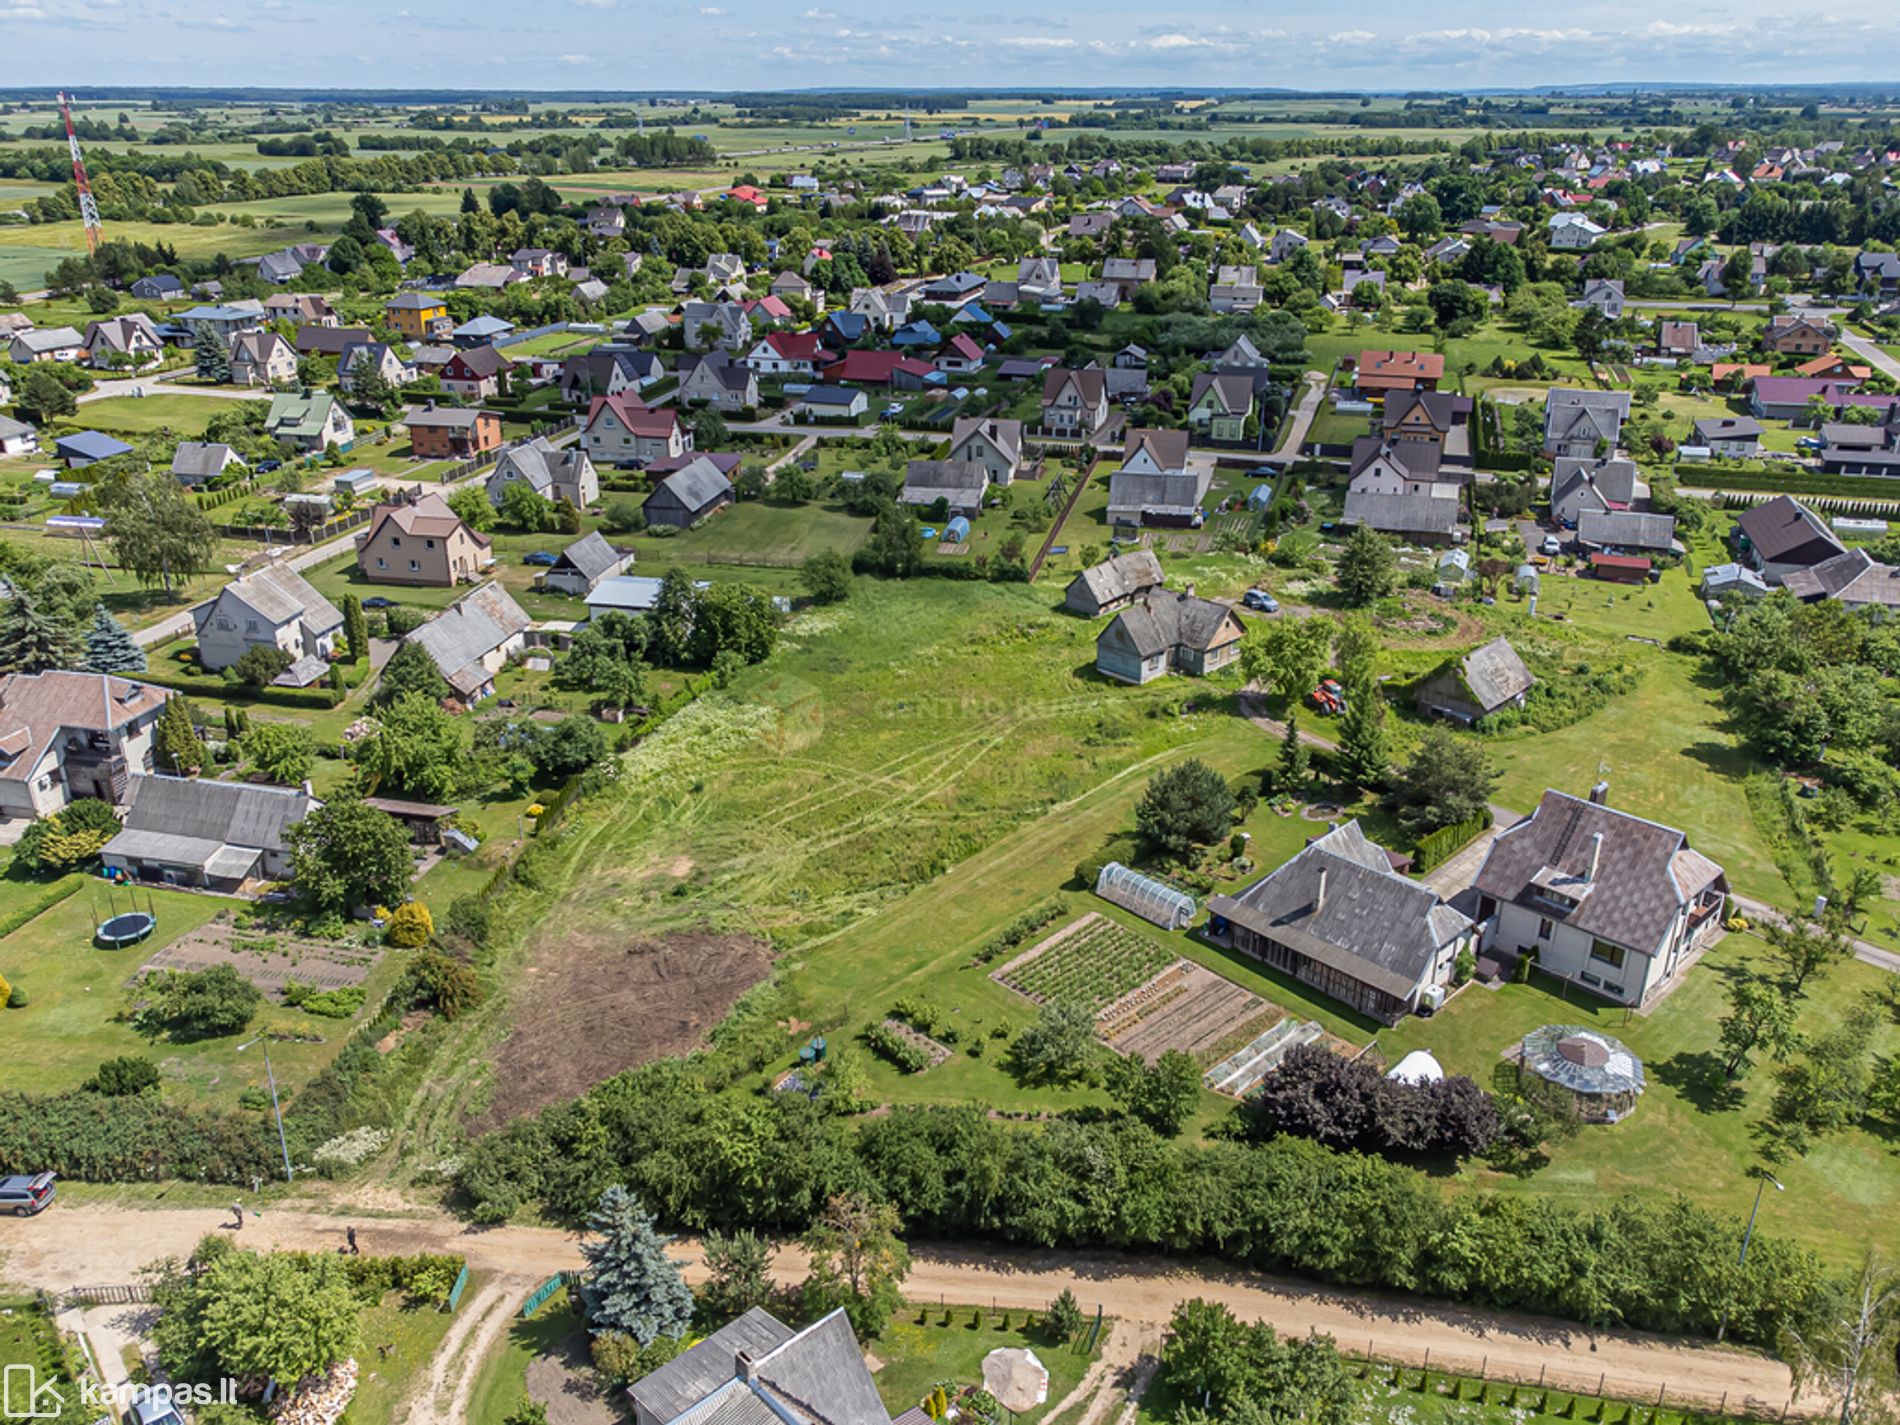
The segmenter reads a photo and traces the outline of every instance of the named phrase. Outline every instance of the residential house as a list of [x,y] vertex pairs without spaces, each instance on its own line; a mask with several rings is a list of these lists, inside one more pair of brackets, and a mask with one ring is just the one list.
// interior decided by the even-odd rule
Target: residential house
[[1163,590],[1164,578],[1158,559],[1150,549],[1141,549],[1112,557],[1079,572],[1065,589],[1064,605],[1072,612],[1091,618],[1126,607],[1139,598]]
[[566,547],[555,564],[547,569],[542,583],[550,590],[583,598],[592,593],[603,580],[621,575],[635,562],[633,551],[619,549],[609,543],[599,531],[593,531]]
[[413,455],[419,458],[466,461],[502,446],[502,419],[497,412],[473,408],[437,406],[431,399],[425,406],[410,409],[403,418],[410,435]]
[[609,239],[624,236],[627,225],[627,216],[624,209],[618,206],[601,204],[589,210],[586,220],[586,225],[590,234],[598,238]]
[[1268,261],[1276,265],[1287,261],[1308,246],[1309,240],[1305,235],[1284,227],[1277,230],[1268,247]]
[[[1186,528],[1196,526],[1203,520],[1202,504],[1211,483],[1212,469],[1207,463],[1190,469],[1186,461],[1187,431],[1142,431],[1129,441],[1133,454],[1110,478],[1107,516],[1113,526]],[[1172,438],[1179,437],[1177,455]]]
[[1060,301],[1065,293],[1057,258],[1044,256],[1033,256],[1020,259],[1016,282],[1020,299],[1039,303]]
[[1855,549],[1807,568],[1791,570],[1785,577],[1784,586],[1794,597],[1804,602],[1831,600],[1852,613],[1869,608],[1888,618],[1900,612],[1900,568],[1876,562],[1864,549]]
[[643,506],[649,525],[688,528],[733,502],[734,494],[731,482],[724,472],[704,455],[699,455],[682,468],[668,475],[658,482]]
[[1131,301],[1140,287],[1156,282],[1156,264],[1153,258],[1137,258],[1109,257],[1103,263],[1102,281],[1117,286],[1123,299]]
[[1822,472],[1833,474],[1891,475],[1900,471],[1900,410],[1896,410],[1884,423],[1871,425],[1840,421],[1823,422],[1819,432],[1822,448],[1820,457]]
[[649,408],[630,392],[613,395],[594,396],[582,427],[581,444],[595,463],[618,466],[645,465],[662,458],[679,457],[692,449],[692,438],[683,425],[675,408]]
[[888,333],[908,318],[908,300],[874,287],[854,289],[850,295],[846,312],[861,317],[873,330]]
[[1366,525],[1378,531],[1404,540],[1425,544],[1448,544],[1455,539],[1460,511],[1459,486],[1453,482],[1437,482],[1424,493],[1382,493],[1370,490],[1348,490],[1340,522],[1350,526]]
[[1474,881],[1485,950],[1518,955],[1534,951],[1539,971],[1577,983],[1610,1001],[1643,1008],[1692,963],[1717,935],[1728,886],[1722,868],[1692,848],[1682,831],[1607,807],[1607,784],[1599,783],[1586,800],[1548,789],[1533,815],[1497,834]]
[[449,343],[453,346],[466,349],[495,345],[515,330],[513,323],[492,314],[480,314],[461,324],[453,327],[448,334]]
[[1186,419],[1190,427],[1217,443],[1240,444],[1248,438],[1246,427],[1254,408],[1254,382],[1249,372],[1198,372],[1194,378]]
[[1872,295],[1889,296],[1900,290],[1900,253],[1863,251],[1856,255],[1853,270],[1856,288]]
[[222,304],[197,306],[170,318],[171,324],[190,331],[195,345],[199,329],[207,329],[217,339],[228,346],[238,332],[260,329],[266,324],[261,302],[246,299]]
[[1210,897],[1209,913],[1235,949],[1308,984],[1353,1009],[1390,1025],[1432,1003],[1426,996],[1449,985],[1458,959],[1477,944],[1477,927],[1429,887],[1394,871],[1389,853],[1368,839],[1355,819],[1317,838],[1280,867],[1236,894]]
[[1761,574],[1770,586],[1781,587],[1795,570],[1812,568],[1846,552],[1844,545],[1824,521],[1806,506],[1783,494],[1742,511],[1735,520],[1734,538],[1741,560]]
[[1633,461],[1617,458],[1591,458],[1560,456],[1555,459],[1550,489],[1550,501],[1553,520],[1568,528],[1574,528],[1582,513],[1632,510],[1638,496],[1638,470]]
[[617,395],[627,391],[638,392],[664,379],[665,370],[658,357],[650,353],[611,346],[564,359],[560,378],[563,399],[571,404],[584,404],[601,395]]
[[411,291],[397,294],[384,305],[387,324],[398,333],[414,341],[426,341],[444,338],[453,327],[446,302],[435,294]]
[[368,582],[444,588],[475,580],[493,561],[490,538],[468,527],[438,493],[430,492],[411,504],[377,505],[368,530],[356,537],[357,563]]
[[1698,323],[1691,321],[1663,319],[1658,322],[1657,350],[1660,355],[1681,360],[1691,358],[1702,346]]
[[1173,673],[1204,677],[1236,661],[1245,629],[1230,605],[1195,597],[1191,588],[1178,594],[1155,588],[1124,606],[1097,638],[1096,671],[1105,677],[1139,686]]
[[296,381],[298,374],[298,358],[292,347],[274,332],[258,330],[238,333],[232,341],[230,351],[230,373],[233,384],[270,387]]
[[375,341],[374,333],[367,327],[342,327],[305,324],[297,327],[291,343],[298,355],[338,358],[351,346]]
[[75,365],[86,352],[86,338],[71,325],[45,329],[32,329],[16,332],[9,342],[8,355],[17,364],[30,364],[38,362],[57,362]]
[[744,364],[759,376],[795,376],[809,379],[825,366],[837,359],[836,354],[825,349],[817,332],[771,331],[745,353]]
[[38,432],[28,423],[0,415],[0,458],[13,457],[33,454],[38,448]]
[[322,804],[303,788],[159,775],[132,778],[123,828],[102,848],[101,859],[107,870],[143,882],[238,894],[250,883],[288,880],[293,866],[288,830]]
[[1380,410],[1380,432],[1387,440],[1424,440],[1437,444],[1446,459],[1464,462],[1470,458],[1469,420],[1473,404],[1469,398],[1438,391],[1393,392],[1382,404]]
[[1077,369],[1058,367],[1046,372],[1041,403],[1041,421],[1044,432],[1053,436],[1087,440],[1097,434],[1107,422],[1109,411],[1105,374],[1097,367]]
[[991,480],[989,469],[977,460],[911,460],[907,465],[905,483],[898,497],[903,504],[927,509],[944,500],[950,515],[972,517],[981,511]]
[[1209,365],[1215,370],[1258,369],[1268,369],[1271,360],[1259,351],[1249,336],[1243,334],[1221,352],[1209,356]]
[[891,1425],[891,1419],[842,1307],[796,1331],[756,1306],[628,1388],[634,1425],[875,1425]]
[[1412,438],[1390,439],[1380,436],[1360,436],[1354,443],[1348,467],[1348,492],[1378,495],[1433,496],[1441,483],[1453,483],[1441,477],[1442,448],[1433,440]]
[[1444,356],[1438,353],[1372,349],[1359,352],[1353,368],[1353,387],[1363,397],[1373,400],[1383,400],[1395,393],[1436,390],[1444,372]]
[[1604,511],[1584,510],[1579,513],[1577,525],[1577,544],[1584,550],[1616,555],[1661,556],[1674,552],[1674,517],[1666,514],[1620,510]]
[[1828,378],[1760,376],[1750,384],[1749,411],[1759,419],[1793,421],[1807,418],[1810,401],[1818,398],[1830,409],[1836,411],[1848,402],[1859,383]]
[[406,635],[404,642],[418,644],[428,654],[457,698],[466,703],[474,703],[494,693],[494,678],[513,657],[523,652],[532,620],[500,584],[490,581],[466,592],[436,616]]
[[934,362],[937,369],[949,375],[968,375],[982,372],[985,358],[984,347],[968,332],[959,332],[952,335],[940,348]]
[[1609,231],[1581,212],[1567,211],[1554,214],[1548,221],[1548,245],[1552,251],[1566,251],[1587,250]]
[[416,368],[387,343],[371,341],[352,344],[346,347],[339,358],[338,375],[339,384],[353,394],[359,394],[372,378],[379,376],[392,390],[414,381],[417,376]]
[[291,450],[308,453],[323,452],[329,445],[345,446],[354,440],[353,421],[341,403],[330,392],[306,389],[280,393],[273,398],[265,420],[264,433]]
[[182,442],[176,447],[169,471],[185,488],[194,488],[234,467],[243,472],[247,464],[230,445],[224,442]]
[[511,369],[512,363],[491,345],[457,351],[437,373],[445,391],[464,400],[480,401],[492,399],[501,394],[502,375]]
[[80,469],[115,457],[134,453],[134,447],[116,438],[97,431],[89,430],[54,438],[54,453],[71,469]]
[[785,300],[795,298],[808,302],[816,312],[823,312],[825,304],[825,292],[800,273],[786,269],[775,276],[768,289],[769,295]]
[[831,384],[845,383],[889,387],[896,390],[920,391],[929,387],[945,385],[945,376],[928,362],[894,351],[852,350],[824,368],[822,375],[825,382]]
[[104,674],[51,670],[33,674],[20,672],[0,675],[0,818],[32,820],[57,813],[75,799],[94,798],[115,804],[123,802],[131,780],[153,770],[153,729],[169,693],[165,688]]
[[1605,317],[1613,320],[1620,319],[1625,309],[1624,281],[1618,279],[1592,278],[1585,280],[1578,306],[1595,310]]
[[677,403],[686,408],[704,406],[722,412],[733,413],[756,408],[760,401],[757,376],[752,367],[723,350],[707,352],[682,370],[677,391]]
[[294,324],[306,324],[325,327],[339,326],[339,316],[327,299],[321,295],[309,293],[275,293],[262,300],[266,317],[288,321]]
[[1547,392],[1544,428],[1544,448],[1547,455],[1596,458],[1614,453],[1619,444],[1622,424],[1629,414],[1631,398],[1630,393],[1556,387]]
[[682,311],[681,323],[685,347],[690,351],[703,351],[716,347],[739,351],[749,348],[753,338],[753,325],[743,306],[732,301],[714,302],[694,300],[686,303]]
[[235,663],[253,647],[277,648],[290,657],[291,665],[273,681],[277,686],[306,687],[325,677],[344,621],[341,611],[288,565],[269,565],[227,583],[217,595],[191,610],[198,643],[198,663],[206,671],[217,672]]
[[1419,685],[1414,698],[1420,715],[1441,717],[1469,726],[1504,709],[1523,707],[1535,679],[1507,639],[1502,636],[1448,661]]
[[500,291],[513,283],[529,281],[528,276],[507,264],[487,262],[475,262],[465,269],[454,279],[453,286],[460,290]]
[[1098,239],[1109,232],[1115,220],[1115,214],[1108,210],[1093,210],[1072,215],[1067,225],[1067,236],[1075,238]]
[[1023,423],[1019,420],[988,417],[971,417],[954,420],[948,457],[948,461],[973,463],[983,466],[988,474],[990,484],[1003,487],[1011,485],[1024,466]]
[[1761,334],[1761,344],[1765,350],[1776,354],[1809,357],[1828,353],[1834,336],[1834,330],[1826,320],[1799,313],[1783,313],[1772,316]]
[[98,320],[88,324],[83,343],[86,364],[94,368],[112,370],[141,371],[157,365],[163,360],[163,343],[156,326],[150,317],[141,312]]
[[1764,429],[1760,422],[1751,417],[1723,416],[1699,418],[1693,422],[1693,445],[1707,449],[1712,455],[1722,458],[1751,458],[1758,454]]
[[1872,366],[1852,362],[1845,357],[1833,352],[1828,352],[1799,364],[1795,369],[1794,374],[1801,377],[1820,377],[1855,382],[1865,382],[1872,374]]
[[1220,265],[1209,290],[1209,309],[1218,314],[1243,313],[1254,311],[1263,299],[1264,292],[1258,278],[1258,269],[1254,264]]
[[569,268],[569,261],[564,253],[543,248],[524,248],[516,249],[509,257],[510,267],[532,279],[565,275]]
[[150,300],[175,300],[184,298],[186,288],[181,279],[170,273],[157,273],[134,280],[129,290],[133,297]]
[[490,502],[499,509],[509,484],[524,483],[540,495],[585,511],[600,499],[600,488],[595,465],[579,442],[558,448],[544,435],[506,449],[486,477],[485,488]]

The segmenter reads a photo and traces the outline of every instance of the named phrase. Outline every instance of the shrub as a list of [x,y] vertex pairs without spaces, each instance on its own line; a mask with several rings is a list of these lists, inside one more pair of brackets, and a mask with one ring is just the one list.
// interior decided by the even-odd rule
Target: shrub
[[87,1091],[117,1097],[138,1094],[159,1084],[159,1074],[156,1064],[150,1059],[140,1056],[122,1056],[102,1061],[95,1073],[82,1087]]
[[388,920],[385,930],[385,940],[391,946],[407,949],[419,948],[427,943],[434,934],[433,919],[425,904],[412,900],[399,907]]
[[294,981],[288,981],[282,991],[284,1002],[316,1016],[338,1019],[349,1019],[361,1009],[365,1001],[365,991],[361,985],[347,985],[328,990],[322,990]]
[[262,999],[261,993],[227,964],[196,971],[162,971],[137,982],[130,993],[144,1002],[133,1012],[133,1024],[140,1032],[154,1037],[168,1031],[174,1039],[185,1040],[235,1035],[248,1025]]
[[492,929],[492,916],[488,906],[478,896],[466,895],[458,897],[451,902],[445,920],[445,927],[448,933],[478,949],[485,947]]
[[1454,961],[1452,972],[1452,983],[1457,986],[1462,986],[1472,978],[1476,968],[1476,958],[1472,951],[1467,948],[1459,951]]
[[400,638],[420,627],[425,620],[425,614],[420,610],[411,606],[397,604],[386,611],[385,620],[388,636],[392,638]]
[[929,1067],[930,1055],[924,1048],[904,1038],[881,1022],[867,1027],[859,1037],[868,1049],[907,1074],[914,1074]]
[[25,1008],[29,1003],[29,996],[23,987],[16,983],[9,986],[4,996],[4,1005],[9,1008]]
[[429,951],[415,958],[409,969],[409,980],[414,1000],[432,1004],[445,1020],[452,1021],[481,1001],[483,994],[479,980],[468,966],[436,951]]
[[0,974],[0,1003],[4,1003],[11,1007],[13,989],[4,976]]

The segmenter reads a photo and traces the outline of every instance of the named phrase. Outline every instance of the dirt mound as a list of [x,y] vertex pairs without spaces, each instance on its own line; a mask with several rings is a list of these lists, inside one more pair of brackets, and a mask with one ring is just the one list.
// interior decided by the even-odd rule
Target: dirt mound
[[543,939],[513,995],[510,1012],[513,1029],[495,1056],[492,1098],[486,1110],[470,1122],[471,1132],[482,1133],[551,1104],[569,1101],[596,1083],[626,1069],[693,1049],[745,990],[769,974],[770,950],[764,942],[745,936],[685,931],[633,939],[585,934]]

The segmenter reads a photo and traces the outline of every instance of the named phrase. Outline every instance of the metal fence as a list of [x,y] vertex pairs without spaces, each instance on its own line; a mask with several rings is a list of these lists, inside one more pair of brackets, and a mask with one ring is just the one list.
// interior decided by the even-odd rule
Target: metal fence
[[568,1281],[568,1273],[562,1272],[556,1274],[538,1288],[523,1304],[520,1314],[523,1319],[530,1317],[555,1294],[566,1286]]
[[450,1312],[456,1310],[467,1286],[470,1276],[469,1269],[465,1261],[452,1287],[447,1300],[447,1307]]

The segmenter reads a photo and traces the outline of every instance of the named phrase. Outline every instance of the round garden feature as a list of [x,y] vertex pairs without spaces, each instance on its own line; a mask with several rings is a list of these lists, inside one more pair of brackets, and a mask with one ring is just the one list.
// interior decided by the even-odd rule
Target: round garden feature
[[1647,1085],[1642,1061],[1617,1039],[1594,1029],[1572,1025],[1546,1025],[1528,1033],[1519,1047],[1519,1068],[1536,1076],[1560,1094],[1567,1095],[1584,1122],[1615,1123],[1630,1112]]
[[156,926],[155,913],[134,911],[114,915],[96,927],[95,938],[101,946],[115,949],[138,943],[151,934]]

